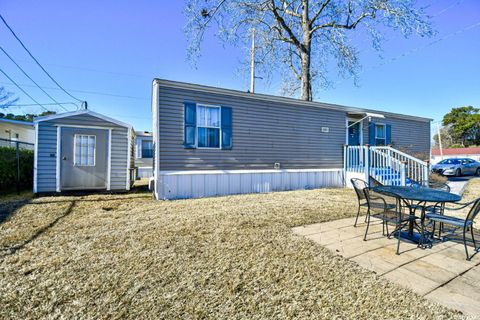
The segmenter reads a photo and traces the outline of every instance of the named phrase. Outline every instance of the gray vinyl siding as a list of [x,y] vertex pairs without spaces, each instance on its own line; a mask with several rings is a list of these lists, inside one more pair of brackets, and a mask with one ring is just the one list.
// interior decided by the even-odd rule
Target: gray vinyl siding
[[[277,161],[283,169],[331,169],[343,167],[343,146],[346,141],[346,132],[345,125],[348,112],[364,112],[369,110],[338,106],[300,101],[292,99],[257,95],[251,97],[247,94],[235,91],[178,83],[159,80],[154,86],[154,96],[159,102],[154,104],[153,116],[159,115],[159,124],[158,129],[154,119],[154,131],[158,130],[158,137],[154,134],[154,140],[159,142],[159,171],[180,170],[272,169]],[[184,117],[184,102],[232,107],[233,145],[232,150],[207,149],[186,149],[183,145]],[[392,125],[392,141],[395,147],[409,152],[429,154],[430,144],[430,119],[386,113],[386,118],[381,122]],[[364,121],[364,143],[368,143],[368,121]],[[322,132],[321,127],[329,127],[329,133]]]
[[87,114],[81,114],[68,117],[39,122],[38,125],[38,141],[37,150],[38,154],[37,163],[37,192],[56,192],[56,163],[57,141],[57,125],[74,125],[79,127],[86,126],[100,126],[113,128],[112,132],[111,161],[111,190],[126,190],[127,158],[128,141],[127,138],[127,128],[112,123]]
[[[342,168],[342,146],[345,141],[345,112],[311,107],[302,107],[292,104],[271,103],[253,99],[233,97],[224,95],[160,87],[159,94],[159,104],[160,124],[159,128],[160,170],[186,170],[231,169],[272,169],[277,161],[282,169],[299,168]],[[184,149],[183,144],[183,117],[185,101],[232,107],[233,145],[232,150],[201,149]],[[329,133],[321,133],[321,127],[329,127]]]
[[[377,119],[379,120],[372,119],[372,122],[377,123],[387,124],[391,125],[391,143],[393,148],[400,150],[423,160],[429,159],[430,155],[431,139],[430,122],[410,120],[395,118],[394,116],[390,116],[383,119]],[[364,143],[369,143],[369,138],[368,121],[364,121],[363,125]]]

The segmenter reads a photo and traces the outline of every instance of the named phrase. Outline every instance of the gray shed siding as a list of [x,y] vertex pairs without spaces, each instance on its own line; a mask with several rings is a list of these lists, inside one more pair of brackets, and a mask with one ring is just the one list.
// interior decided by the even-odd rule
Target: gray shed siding
[[57,125],[63,125],[96,126],[112,127],[111,166],[111,190],[125,190],[126,188],[128,136],[128,128],[122,127],[112,123],[87,114],[81,114],[68,117],[43,121],[38,123],[37,167],[37,192],[56,192],[56,163],[57,141]]
[[[171,86],[166,82],[159,81],[155,87],[154,98],[158,100],[156,110],[152,111],[155,117],[158,110],[159,126],[154,125],[154,130],[158,130],[158,135],[160,162],[159,171],[180,170],[272,169],[276,162],[280,163],[282,169],[304,169],[313,168],[320,169],[343,168],[343,145],[346,141],[346,128],[347,108],[322,108],[320,104],[307,104],[291,99],[276,98],[271,101],[233,92],[229,94],[227,90],[211,92],[198,88],[184,87],[176,85]],[[184,102],[191,102],[232,107],[233,113],[233,150],[201,149],[185,149],[183,145],[184,115]],[[426,119],[416,120],[397,118],[392,114],[386,113],[385,123],[392,124],[392,140],[395,144],[395,148],[408,148],[413,151],[429,153],[430,145],[430,122]],[[367,120],[364,124],[364,143],[368,142]],[[329,133],[322,132],[321,127],[329,127]]]

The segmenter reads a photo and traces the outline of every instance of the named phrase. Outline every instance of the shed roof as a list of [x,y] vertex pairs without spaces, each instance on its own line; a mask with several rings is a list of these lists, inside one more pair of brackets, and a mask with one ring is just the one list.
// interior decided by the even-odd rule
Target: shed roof
[[45,121],[64,118],[69,117],[86,114],[93,116],[98,118],[115,124],[119,126],[125,127],[131,129],[133,128],[132,125],[122,122],[104,115],[95,112],[87,109],[87,110],[84,109],[82,110],[62,113],[45,116],[39,117],[34,118],[34,123],[37,123]]
[[[443,153],[443,155],[480,155],[480,147],[472,147],[470,148],[454,148],[442,149]],[[432,155],[441,155],[441,153],[439,149],[432,149]]]

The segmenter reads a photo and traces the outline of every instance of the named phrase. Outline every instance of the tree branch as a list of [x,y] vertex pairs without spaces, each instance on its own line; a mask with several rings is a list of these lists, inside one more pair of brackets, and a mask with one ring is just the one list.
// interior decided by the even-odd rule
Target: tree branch
[[279,14],[276,7],[275,2],[276,1],[272,0],[271,1],[272,8],[271,9],[277,22],[288,34],[291,40],[291,42],[299,48],[303,47],[302,46],[302,45],[296,37],[292,30],[291,29],[286,23],[284,19]]
[[353,29],[364,19],[368,17],[372,17],[376,16],[374,11],[370,13],[364,13],[357,18],[353,23],[349,24],[348,22],[350,19],[348,16],[347,21],[345,24],[339,24],[336,22],[331,22],[326,24],[320,25],[318,25],[312,28],[311,33],[313,33],[318,30],[324,28],[328,28],[349,29]]
[[314,16],[310,21],[310,26],[313,26],[313,23],[316,21],[323,11],[331,1],[332,0],[326,0],[320,7],[318,11],[316,12]]

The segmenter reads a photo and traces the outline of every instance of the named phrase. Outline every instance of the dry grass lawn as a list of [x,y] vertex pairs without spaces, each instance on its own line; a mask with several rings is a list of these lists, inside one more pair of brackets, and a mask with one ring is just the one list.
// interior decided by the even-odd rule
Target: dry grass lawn
[[154,201],[149,194],[103,195],[37,198],[23,204],[10,200],[0,203],[0,210],[14,212],[0,226],[0,319],[57,318],[108,318],[263,319],[267,318],[342,319],[383,319],[387,318],[436,319],[459,317],[456,313],[433,304],[405,289],[399,287],[305,239],[292,234],[291,227],[347,217],[356,214],[356,202],[353,191],[344,189],[325,189],[178,201]]

